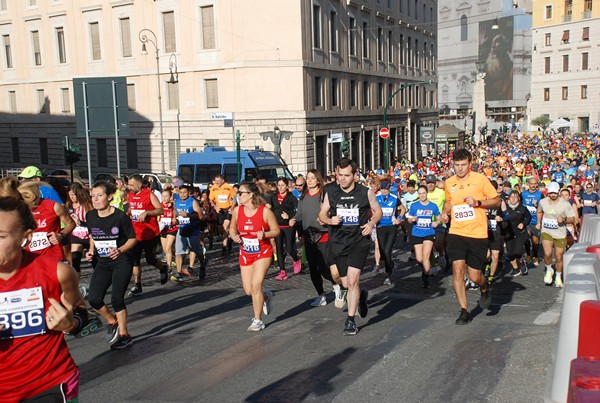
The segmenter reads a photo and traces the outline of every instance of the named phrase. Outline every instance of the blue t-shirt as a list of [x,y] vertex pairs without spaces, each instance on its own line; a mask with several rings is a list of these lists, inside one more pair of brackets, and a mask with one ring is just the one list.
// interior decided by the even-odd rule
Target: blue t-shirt
[[558,171],[554,173],[554,181],[560,184],[563,184],[565,180],[565,176],[566,176],[564,171]]
[[413,203],[410,207],[408,214],[412,217],[417,217],[417,221],[413,223],[412,230],[412,235],[418,237],[424,237],[432,235],[435,235],[435,229],[432,225],[433,217],[439,216],[440,212],[438,207],[436,204],[428,201],[423,205],[420,200]]
[[531,215],[531,220],[530,225],[537,225],[537,207],[539,203],[543,196],[542,192],[539,189],[534,192],[531,192],[528,190],[523,191],[522,195],[523,205],[527,208]]
[[40,190],[40,197],[43,199],[47,199],[51,200],[60,204],[63,204],[64,202],[56,190],[50,186],[42,185],[39,190]]
[[584,192],[581,196],[581,199],[583,204],[582,213],[583,215],[588,214],[597,214],[597,203],[600,198],[597,193],[593,193],[589,194]]
[[398,197],[391,193],[384,197],[382,194],[376,195],[376,199],[380,205],[383,213],[382,217],[377,225],[378,227],[383,226],[389,226],[393,225],[393,221],[396,217],[396,213],[398,204]]

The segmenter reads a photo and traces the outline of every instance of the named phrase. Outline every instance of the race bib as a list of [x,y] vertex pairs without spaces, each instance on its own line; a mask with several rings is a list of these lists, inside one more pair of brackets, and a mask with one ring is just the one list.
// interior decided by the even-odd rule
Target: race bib
[[427,218],[419,217],[418,219],[417,217],[416,226],[419,228],[430,228],[431,226],[432,221],[431,218]]
[[542,223],[543,228],[548,229],[559,229],[559,225],[557,219],[543,218]]
[[132,221],[136,221],[137,222],[140,215],[146,211],[144,210],[138,210],[132,209],[131,212],[131,217]]
[[256,254],[260,252],[260,249],[259,240],[255,238],[242,238],[243,243],[242,246],[244,252],[248,254]]
[[51,246],[51,244],[48,238],[47,233],[41,232],[34,232],[33,235],[32,239],[29,246],[31,252],[32,251],[37,251],[45,249]]
[[159,222],[159,224],[163,229],[166,228],[170,228],[172,225],[172,219],[167,217],[162,217]]
[[342,221],[342,225],[358,225],[359,223],[359,209],[357,208],[353,208],[349,209],[337,209],[337,215],[341,217]]
[[6,339],[36,335],[46,333],[46,326],[44,316],[43,295],[41,286],[14,291],[4,292],[0,293],[0,324],[3,328],[0,331],[0,339]]
[[218,195],[217,198],[218,203],[227,203],[229,199],[229,196],[227,195]]
[[178,216],[178,220],[179,224],[184,225],[190,224],[190,217],[186,217]]
[[537,213],[537,207],[533,206],[526,206],[526,207],[530,213],[532,215],[538,214]]
[[491,230],[496,230],[497,228],[497,221],[494,219],[489,219],[488,222],[488,228]]
[[392,217],[395,209],[386,207],[387,208],[382,208],[383,216],[384,217]]
[[594,201],[590,200],[584,200],[584,206],[589,207],[593,206],[595,205]]
[[116,248],[117,246],[117,241],[115,240],[99,240],[94,242],[95,244],[96,250],[99,256],[102,257],[106,257],[109,255],[111,247],[112,248]]
[[75,237],[82,239],[86,239],[89,238],[89,232],[87,227],[77,226],[76,226],[72,233]]
[[458,222],[461,221],[465,221],[474,220],[476,216],[475,215],[475,209],[467,204],[461,205],[453,206],[453,219]]

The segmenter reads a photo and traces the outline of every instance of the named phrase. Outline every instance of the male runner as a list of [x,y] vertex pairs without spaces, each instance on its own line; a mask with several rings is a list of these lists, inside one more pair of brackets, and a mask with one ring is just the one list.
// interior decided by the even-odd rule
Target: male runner
[[231,185],[225,182],[224,178],[220,175],[216,175],[214,179],[214,183],[210,188],[209,199],[211,204],[215,210],[218,220],[218,228],[219,234],[221,234],[223,238],[223,245],[221,255],[223,257],[230,255],[232,248],[232,242],[227,235],[223,226],[225,219],[228,215],[233,202],[233,198],[235,195],[235,191]]

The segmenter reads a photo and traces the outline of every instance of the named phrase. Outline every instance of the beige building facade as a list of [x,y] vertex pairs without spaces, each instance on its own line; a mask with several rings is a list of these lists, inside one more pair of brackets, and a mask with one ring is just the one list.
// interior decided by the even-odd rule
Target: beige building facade
[[587,0],[547,0],[534,2],[532,43],[533,47],[533,63],[531,97],[528,116],[532,119],[545,114],[553,121],[559,118],[569,119],[573,126],[572,131],[597,130],[600,123],[600,5],[597,1]]
[[[120,166],[123,172],[161,172],[163,164],[167,173],[175,174],[178,153],[202,149],[206,145],[219,145],[234,150],[235,130],[241,131],[241,148],[274,150],[275,127],[292,135],[281,138],[281,155],[295,174],[315,167],[328,172],[340,154],[339,143],[329,143],[333,133],[350,142],[350,155],[365,169],[373,168],[383,161],[383,144],[378,135],[387,101],[395,91],[405,86],[391,101],[387,112],[392,144],[390,158],[416,157],[419,127],[437,124],[437,96],[435,88],[422,83],[436,79],[436,0],[346,0],[276,0],[254,1],[177,0],[145,1],[119,0],[29,0],[0,2],[0,32],[2,47],[0,62],[0,157],[3,169],[34,164],[44,168],[64,167],[64,137],[79,145],[83,158],[75,167],[87,171],[87,142],[75,126],[74,78],[124,76],[127,80],[130,132],[119,139]],[[116,172],[116,145],[114,134],[88,141],[92,172]],[[234,127],[227,127],[220,116],[232,114]],[[147,55],[142,54],[142,33],[151,39],[145,45]]]

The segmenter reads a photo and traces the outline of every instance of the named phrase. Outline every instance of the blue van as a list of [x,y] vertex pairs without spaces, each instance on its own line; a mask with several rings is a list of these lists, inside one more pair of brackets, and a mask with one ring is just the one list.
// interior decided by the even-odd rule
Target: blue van
[[[206,146],[202,152],[192,152],[180,154],[177,169],[177,176],[181,177],[185,183],[193,184],[203,190],[211,183],[215,176],[219,174],[223,176],[228,183],[235,183],[237,179],[237,170],[236,166],[237,156],[236,151],[227,151],[224,147]],[[287,166],[278,155],[271,152],[256,150],[240,150],[241,181],[252,181],[259,177],[263,177],[270,181],[275,181],[278,177],[294,178]]]

